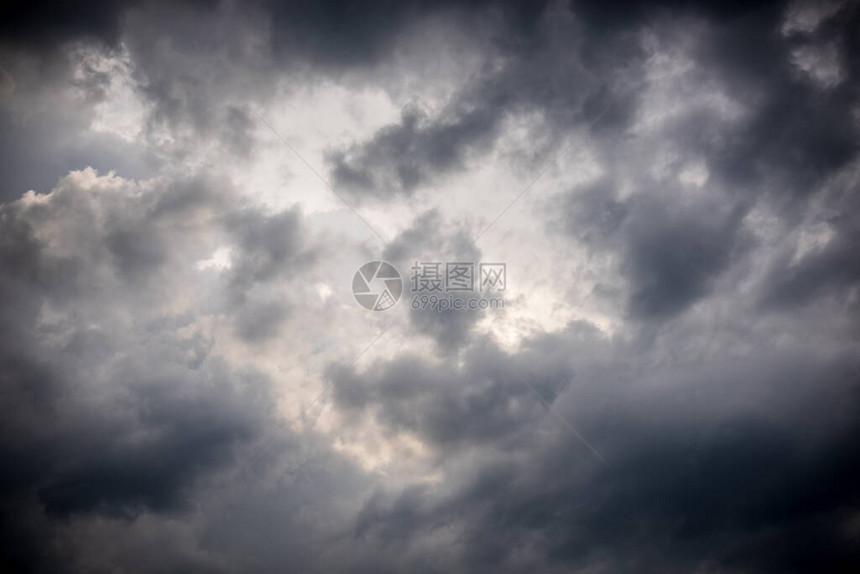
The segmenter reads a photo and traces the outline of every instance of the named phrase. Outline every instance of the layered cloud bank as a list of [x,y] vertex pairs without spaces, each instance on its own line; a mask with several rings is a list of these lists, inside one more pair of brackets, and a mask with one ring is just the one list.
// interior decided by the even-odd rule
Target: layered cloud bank
[[[0,467],[0,570],[12,572],[854,572],[860,565],[860,257],[860,37],[860,6],[852,2],[729,3],[403,2],[177,2],[14,3],[0,10]],[[406,296],[388,312],[368,312],[352,299],[352,276],[363,262],[389,260],[405,277],[417,261],[504,261],[508,280],[504,309],[425,311],[412,309]]]

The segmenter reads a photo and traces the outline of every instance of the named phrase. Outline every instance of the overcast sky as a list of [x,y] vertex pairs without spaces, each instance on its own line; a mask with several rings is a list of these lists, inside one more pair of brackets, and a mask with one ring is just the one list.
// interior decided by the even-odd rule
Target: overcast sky
[[[851,1],[739,2],[450,1],[162,1],[13,2],[0,13],[0,572],[80,573],[765,573],[860,572],[860,5]],[[409,269],[427,261],[506,264],[503,309],[413,310]],[[404,294],[391,310],[367,311],[352,294],[356,269],[376,259],[392,263],[402,274]]]

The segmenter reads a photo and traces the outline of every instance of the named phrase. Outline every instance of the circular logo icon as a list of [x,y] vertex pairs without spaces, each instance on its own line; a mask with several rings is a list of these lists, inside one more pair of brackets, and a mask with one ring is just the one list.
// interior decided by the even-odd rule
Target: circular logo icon
[[371,261],[361,266],[354,276],[353,280],[352,289],[357,302],[363,307],[372,311],[384,311],[395,305],[401,296],[403,288],[402,280],[398,271],[393,265],[383,261]]

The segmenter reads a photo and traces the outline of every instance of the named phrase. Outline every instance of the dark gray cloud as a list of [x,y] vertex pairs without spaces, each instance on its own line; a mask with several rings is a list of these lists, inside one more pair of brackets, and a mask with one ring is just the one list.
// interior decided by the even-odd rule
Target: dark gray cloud
[[447,171],[463,167],[464,157],[472,147],[492,141],[499,118],[487,110],[479,108],[454,117],[447,121],[428,122],[420,110],[408,109],[403,111],[401,124],[385,127],[368,142],[346,151],[331,152],[329,159],[335,184],[347,190],[359,190],[363,194],[382,198],[399,193],[409,195],[418,187]]
[[661,321],[683,312],[697,301],[708,294],[719,276],[751,246],[752,239],[741,225],[748,209],[741,202],[737,205],[714,198],[684,199],[684,191],[676,186],[660,192],[651,190],[640,197],[618,200],[611,182],[602,181],[577,190],[568,197],[562,229],[594,250],[618,253],[621,257],[620,270],[628,283],[628,312],[633,318]]
[[[249,104],[265,102],[274,97],[280,75],[307,80],[328,74],[340,75],[353,68],[371,69],[380,64],[411,27],[437,14],[478,23],[487,19],[500,20],[507,30],[522,34],[530,33],[545,3],[517,1],[499,4],[484,2],[461,6],[454,2],[367,2],[358,4],[336,0],[321,2],[254,2],[246,4],[189,0],[181,2],[100,2],[82,9],[55,2],[35,5],[13,1],[3,13],[3,67],[17,83],[22,61],[45,73],[51,80],[70,75],[75,63],[74,50],[86,47],[114,55],[128,54],[133,61],[133,82],[148,104],[141,137],[149,139],[150,152],[157,156],[191,153],[200,139],[219,140],[237,160],[246,159],[254,145]],[[125,170],[124,175],[139,176],[129,170],[129,152],[120,153],[111,142],[83,153],[73,146],[62,146],[54,157],[46,155],[56,164],[45,187],[71,169],[80,169],[99,161]],[[466,147],[470,132],[483,122],[489,131],[496,120],[481,120],[474,112],[463,127],[454,126],[440,136]],[[450,167],[460,151],[448,152],[433,142],[437,136],[429,135],[427,145],[434,149],[444,167]],[[93,72],[80,87],[98,90],[97,80],[106,76]],[[11,135],[2,142],[14,152],[18,138]],[[35,150],[18,154],[27,162],[40,153]],[[21,174],[19,180],[32,181],[35,169]],[[91,164],[72,164],[69,159],[88,158]],[[165,145],[164,130],[171,134],[172,141]],[[23,168],[10,161],[7,167]]]
[[0,33],[3,37],[3,43],[36,51],[50,52],[61,48],[64,43],[85,39],[103,42],[113,46],[119,41],[124,14],[135,2],[106,1],[89,3],[85,6],[73,6],[61,1],[52,1],[36,3],[12,1],[3,6],[0,22]]
[[[589,2],[263,2],[12,3],[0,13],[0,403],[0,570],[18,572],[855,572],[860,564],[858,296],[858,7],[856,3]],[[380,255],[407,273],[415,261],[478,261],[496,245],[474,246],[472,216],[434,207],[434,188],[498,155],[526,173],[536,172],[576,134],[588,136],[586,170],[539,198],[538,223],[522,235],[553,258],[556,293],[591,292],[609,308],[603,321],[533,322],[501,316],[498,337],[482,312],[411,312],[400,334],[358,355],[375,317],[352,320],[321,267],[361,249],[313,227],[314,217],[286,191],[275,209],[241,173],[263,150],[255,111],[274,109],[290,91],[330,83],[349,90],[377,87],[403,109],[399,121],[321,149],[334,184],[378,222],[391,213],[408,214]],[[478,65],[438,97],[398,83],[406,46],[421,47],[431,33],[467,34]],[[497,189],[462,189],[496,206]],[[566,303],[584,317],[594,310],[571,295]],[[316,417],[288,417],[313,399]],[[133,138],[112,121],[133,123]]]
[[[457,543],[450,548],[467,567],[511,571],[533,568],[548,572],[587,569],[624,572],[711,569],[734,571],[805,571],[823,563],[835,571],[849,571],[858,558],[851,491],[860,469],[856,456],[856,359],[846,356],[825,364],[809,356],[752,356],[739,363],[697,359],[694,368],[682,361],[655,369],[632,363],[628,343],[601,340],[595,331],[574,327],[565,333],[532,341],[516,360],[518,367],[501,363],[495,353],[474,352],[458,374],[404,360],[375,367],[361,377],[339,375],[337,400],[350,410],[362,406],[396,432],[408,429],[440,445],[445,457],[454,457],[455,449],[443,441],[453,425],[460,441],[488,425],[523,433],[518,441],[501,432],[493,443],[500,450],[459,480],[455,490],[411,489],[371,498],[358,518],[356,534],[371,543],[403,546],[444,529],[458,532]],[[564,427],[538,410],[512,408],[521,400],[532,400],[518,379],[526,372],[562,415],[569,418],[610,462],[604,466]],[[551,393],[557,374],[570,383]],[[493,389],[490,402],[477,388]],[[486,387],[474,369],[485,369]],[[480,443],[479,435],[472,435],[471,445]],[[636,354],[647,363],[649,352]]]
[[230,233],[235,239],[237,249],[231,269],[233,283],[240,288],[254,283],[269,281],[287,272],[298,273],[312,263],[317,254],[305,246],[301,212],[297,208],[272,215],[267,215],[254,210],[245,210],[230,214],[226,217],[225,224]]
[[251,209],[240,210],[226,215],[224,224],[233,246],[230,252],[231,264],[226,294],[227,307],[234,312],[236,329],[242,339],[252,343],[268,340],[277,335],[290,313],[292,302],[281,292],[270,288],[280,282],[290,282],[297,279],[314,264],[321,254],[320,247],[308,245],[302,213],[296,208],[278,213],[267,214]]
[[[437,210],[430,210],[418,216],[410,226],[393,239],[383,252],[383,257],[397,266],[404,275],[405,291],[411,298],[404,302],[411,305],[413,296],[421,297],[424,293],[417,288],[417,278],[423,273],[420,269],[420,262],[439,263],[439,273],[445,273],[445,262],[470,262],[478,266],[481,260],[481,253],[469,236],[468,229],[462,225],[446,222]],[[454,353],[467,342],[475,325],[483,315],[483,311],[477,310],[465,312],[453,309],[453,303],[449,309],[423,309],[410,315],[410,325],[414,334],[432,337],[441,352]],[[450,295],[468,304],[467,300],[479,296],[470,292],[461,292]]]
[[844,233],[822,252],[804,257],[800,263],[794,264],[789,257],[783,257],[775,262],[769,276],[763,301],[767,305],[785,309],[797,305],[803,305],[818,295],[829,295],[851,302],[850,290],[854,288],[860,280],[860,270],[857,265],[855,254],[860,240],[855,233]]
[[[649,137],[623,135],[601,124],[594,131],[604,147],[603,162],[612,166],[613,175],[573,189],[563,201],[566,205],[559,227],[593,252],[618,256],[626,282],[628,311],[633,318],[665,320],[683,312],[708,295],[725,270],[741,268],[761,229],[754,214],[761,209],[775,211],[781,231],[795,240],[782,246],[767,266],[772,270],[759,288],[766,304],[800,305],[817,295],[842,295],[856,283],[853,267],[843,256],[857,247],[853,221],[854,201],[847,189],[856,163],[858,135],[854,109],[858,78],[850,65],[843,65],[841,82],[826,86],[798,70],[792,55],[798,47],[821,42],[823,37],[837,42],[848,55],[855,50],[848,31],[857,17],[856,4],[848,3],[815,30],[782,34],[770,5],[724,13],[707,24],[691,52],[695,66],[688,72],[691,82],[725,86],[747,110],[742,121],[732,121],[718,110],[692,105],[680,108]],[[797,261],[800,227],[812,209],[835,235],[826,247]],[[679,166],[704,159],[708,167],[701,194],[678,182]],[[655,176],[652,164],[629,158],[650,157],[653,163],[666,159],[648,147],[650,142],[669,150],[670,170]],[[613,35],[625,28],[620,21],[606,24]],[[668,13],[657,11],[654,17],[659,30]],[[687,82],[677,89],[690,89]],[[628,186],[622,198],[619,189]]]
[[855,257],[860,241],[858,234],[857,198],[849,183],[838,182],[832,188],[821,193],[821,203],[825,208],[816,210],[810,218],[812,225],[825,226],[833,235],[824,246],[799,253],[803,240],[801,236],[777,253],[769,263],[766,278],[761,287],[760,302],[765,309],[786,311],[812,303],[819,299],[835,299],[853,311],[858,304],[851,294],[860,279]]
[[628,259],[633,290],[630,303],[632,313],[637,316],[654,317],[674,314],[708,292],[710,281],[728,266],[736,248],[739,222],[742,214],[721,214],[715,210],[706,208],[696,215],[671,213],[673,208],[664,204],[637,209],[639,220],[631,224]]
[[[399,123],[383,127],[368,141],[356,143],[344,150],[332,150],[328,157],[335,184],[359,198],[382,198],[397,194],[410,195],[418,189],[441,179],[448,173],[464,170],[470,161],[477,161],[496,141],[503,122],[515,114],[537,114],[547,126],[563,125],[567,128],[593,120],[606,108],[598,74],[582,61],[582,28],[572,16],[559,9],[545,11],[526,31],[512,24],[498,30],[487,41],[499,54],[502,64],[494,66],[490,62],[440,110],[432,114],[413,106],[404,109]],[[523,153],[528,156],[542,150],[530,149]],[[616,114],[623,107],[620,101],[616,105]]]
[[[270,334],[280,320],[281,301],[259,308],[256,301],[240,307],[212,308],[212,302],[229,297],[241,275],[250,286],[275,277],[304,254],[301,215],[295,210],[269,216],[230,206],[231,189],[215,178],[161,179],[142,191],[136,183],[88,170],[70,174],[49,194],[32,194],[0,208],[0,250],[3,340],[0,355],[2,425],[0,487],[4,504],[2,566],[13,571],[102,570],[86,564],[92,553],[70,552],[56,541],[82,524],[117,523],[105,544],[118,551],[124,546],[121,533],[153,518],[167,521],[193,512],[195,491],[222,472],[244,468],[252,481],[261,448],[270,454],[267,464],[289,451],[289,434],[280,426],[269,376],[250,366],[233,366],[210,354],[215,341],[198,323],[217,313],[237,320],[241,336],[253,342]],[[236,276],[225,273],[211,286],[211,276],[193,267],[220,243],[234,241]],[[163,564],[150,563],[148,567],[208,571],[223,570],[169,542]],[[178,314],[174,300],[196,275],[201,300]],[[125,568],[134,567],[141,554],[117,558]]]
[[334,402],[346,412],[362,413],[366,411],[384,424],[393,432],[408,432],[415,433],[446,450],[459,446],[471,447],[488,442],[501,449],[510,441],[515,443],[524,440],[520,434],[534,432],[534,422],[542,412],[542,406],[531,395],[530,384],[547,401],[552,402],[570,383],[573,373],[565,366],[551,363],[539,366],[530,353],[516,358],[519,364],[505,364],[494,349],[479,347],[469,351],[463,369],[454,369],[446,365],[432,365],[416,357],[404,356],[389,364],[377,365],[370,371],[359,376],[342,367],[332,369],[331,376],[335,383]]
[[280,32],[272,38],[274,52],[281,58],[293,59],[297,53],[305,56],[314,63],[336,69],[353,66],[367,65],[386,59],[396,40],[410,29],[410,25],[437,14],[453,14],[463,19],[475,21],[496,14],[508,23],[514,31],[531,31],[547,3],[543,0],[536,2],[517,0],[495,3],[482,0],[464,5],[448,1],[408,0],[404,2],[391,1],[355,3],[342,0],[327,0],[320,2],[262,2],[262,8],[270,16],[273,27]]

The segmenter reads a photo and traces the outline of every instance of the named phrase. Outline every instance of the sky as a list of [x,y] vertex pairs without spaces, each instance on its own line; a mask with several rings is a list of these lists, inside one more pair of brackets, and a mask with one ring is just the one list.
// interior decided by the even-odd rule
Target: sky
[[[0,14],[0,573],[649,573],[738,574],[860,571],[860,6],[852,1],[733,2],[447,1],[101,0],[83,3],[11,1]],[[470,290],[449,289],[449,263],[472,270]],[[432,291],[434,262],[446,279]]]

